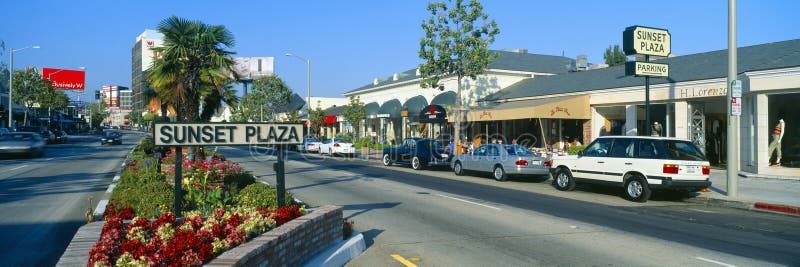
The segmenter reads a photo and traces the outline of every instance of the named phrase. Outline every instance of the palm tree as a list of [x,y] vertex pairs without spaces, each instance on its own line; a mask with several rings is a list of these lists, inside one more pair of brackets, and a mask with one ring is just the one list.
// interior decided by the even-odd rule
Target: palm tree
[[[179,120],[197,121],[201,119],[201,105],[213,115],[213,110],[221,106],[220,102],[224,100],[231,90],[227,85],[234,80],[231,75],[234,61],[231,57],[234,53],[225,49],[234,46],[234,36],[222,25],[208,25],[199,21],[189,20],[173,16],[162,21],[158,26],[158,31],[164,35],[164,46],[154,49],[158,56],[151,70],[148,74],[148,79],[156,90],[161,101],[178,108]],[[233,97],[226,100],[232,101]]]
[[[175,108],[178,121],[196,121],[203,120],[208,121],[213,113],[221,106],[221,101],[235,103],[235,94],[228,85],[236,79],[231,74],[235,73],[232,68],[235,62],[231,56],[235,53],[225,49],[234,46],[234,38],[231,32],[221,25],[208,25],[199,21],[190,20],[173,16],[160,22],[157,28],[164,36],[164,46],[152,49],[156,52],[157,57],[152,66],[147,78],[155,90],[163,110],[170,106]],[[199,156],[200,149],[196,147],[193,154],[195,158]],[[201,103],[203,108],[201,115]]]

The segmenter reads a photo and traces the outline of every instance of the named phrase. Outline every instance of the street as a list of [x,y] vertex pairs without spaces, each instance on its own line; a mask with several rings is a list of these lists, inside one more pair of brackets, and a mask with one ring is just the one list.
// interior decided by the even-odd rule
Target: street
[[[344,206],[346,218],[355,222],[355,228],[365,235],[368,247],[365,253],[351,261],[347,266],[404,266],[395,258],[400,257],[419,266],[535,266],[545,265],[578,266],[613,265],[648,266],[748,266],[797,265],[800,261],[796,251],[800,251],[800,220],[790,216],[684,203],[679,197],[655,195],[648,203],[636,203],[625,200],[618,189],[581,187],[572,192],[560,192],[541,179],[514,179],[500,184],[487,176],[456,176],[446,169],[417,171],[401,166],[383,167],[378,161],[290,153],[286,174],[287,188],[296,197],[313,206],[331,204]],[[219,148],[229,159],[240,162],[260,179],[274,185],[275,181],[271,164],[275,158],[264,154],[268,151],[252,148]]]
[[[89,209],[94,210],[95,206],[129,151],[144,136],[138,133],[123,133],[123,145],[111,146],[99,146],[99,136],[86,135],[82,136],[71,136],[67,144],[50,144],[45,147],[45,154],[43,158],[0,159],[0,246],[4,248],[0,253],[0,261],[5,266],[52,266],[56,263],[72,238],[78,227],[86,223],[85,212]],[[95,200],[90,207],[88,199],[92,195]]]

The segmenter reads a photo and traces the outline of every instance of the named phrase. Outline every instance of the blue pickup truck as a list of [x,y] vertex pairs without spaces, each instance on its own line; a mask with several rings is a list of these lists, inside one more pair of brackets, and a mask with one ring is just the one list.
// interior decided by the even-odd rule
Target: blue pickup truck
[[384,166],[390,166],[396,163],[403,164],[410,164],[414,170],[420,170],[430,166],[449,166],[452,156],[440,142],[435,140],[424,138],[407,138],[398,146],[384,149],[382,159]]

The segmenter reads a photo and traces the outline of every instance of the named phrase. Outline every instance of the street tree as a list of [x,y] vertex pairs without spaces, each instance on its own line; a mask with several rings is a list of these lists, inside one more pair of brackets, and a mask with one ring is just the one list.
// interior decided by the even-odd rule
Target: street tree
[[291,100],[292,92],[282,79],[275,75],[271,75],[258,78],[252,84],[252,91],[242,98],[240,106],[234,108],[233,120],[238,121],[267,121],[274,120],[279,110],[287,106]]
[[360,127],[363,120],[365,120],[367,113],[364,103],[360,101],[360,97],[350,96],[349,99],[349,103],[345,107],[345,109],[342,114],[348,122],[350,122],[351,126],[355,128],[356,137],[360,137]]
[[36,68],[29,68],[25,70],[16,70],[14,77],[14,90],[12,98],[12,101],[23,105],[24,109],[24,117],[23,121],[24,125],[28,125],[28,115],[32,110],[34,105],[38,103],[43,107],[45,107],[46,102],[51,95],[46,92],[52,90],[52,85],[43,78]]
[[310,109],[309,118],[309,126],[310,130],[309,135],[313,136],[319,134],[321,126],[322,126],[327,115],[325,111],[320,107],[320,102],[319,100],[316,108]]
[[463,0],[456,0],[445,2],[432,2],[428,4],[427,9],[432,15],[421,23],[424,34],[420,41],[419,57],[424,61],[419,67],[421,78],[420,84],[422,88],[435,88],[444,91],[443,79],[455,77],[457,82],[455,109],[455,142],[460,143],[460,130],[463,117],[461,95],[462,81],[465,77],[476,79],[481,74],[498,55],[489,51],[488,46],[494,42],[496,36],[500,31],[494,20],[490,20],[488,14],[484,13],[483,6],[476,0],[471,0],[467,3]]
[[627,58],[620,48],[618,44],[613,46],[614,47],[610,46],[605,50],[604,56],[605,64],[609,64],[607,65],[612,66],[624,65],[627,60]]
[[91,103],[86,106],[86,112],[91,119],[91,128],[95,128],[99,127],[108,116],[108,114],[106,111],[106,104],[101,102],[96,103]]

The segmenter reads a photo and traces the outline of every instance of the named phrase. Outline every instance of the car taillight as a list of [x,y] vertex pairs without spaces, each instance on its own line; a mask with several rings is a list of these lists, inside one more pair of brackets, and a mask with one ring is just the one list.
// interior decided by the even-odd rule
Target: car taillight
[[516,166],[527,166],[528,164],[529,163],[525,160],[519,159],[521,160],[517,160],[515,163]]
[[544,166],[549,167],[553,166],[552,165],[552,161],[545,161],[544,164]]
[[679,169],[678,165],[672,164],[664,164],[663,167],[663,173],[668,174],[677,174],[679,173]]
[[334,147],[340,147],[340,144],[336,143],[335,142]]
[[710,166],[706,165],[707,166],[702,166],[702,174],[705,175],[709,175],[710,173]]

